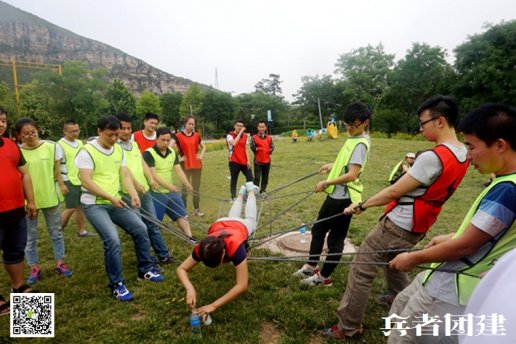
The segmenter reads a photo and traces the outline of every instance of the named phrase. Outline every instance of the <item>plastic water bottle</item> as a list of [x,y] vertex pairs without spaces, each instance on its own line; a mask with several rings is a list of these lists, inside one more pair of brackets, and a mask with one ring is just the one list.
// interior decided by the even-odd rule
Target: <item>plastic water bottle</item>
[[211,314],[207,314],[203,319],[203,321],[204,325],[208,325],[207,326],[211,324],[212,323],[212,319],[210,315]]
[[300,243],[305,243],[307,242],[306,237],[306,227],[305,223],[302,223],[299,229],[299,231],[302,237],[301,238]]
[[201,317],[198,312],[196,308],[194,307],[191,312],[190,319],[191,334],[195,337],[201,337]]

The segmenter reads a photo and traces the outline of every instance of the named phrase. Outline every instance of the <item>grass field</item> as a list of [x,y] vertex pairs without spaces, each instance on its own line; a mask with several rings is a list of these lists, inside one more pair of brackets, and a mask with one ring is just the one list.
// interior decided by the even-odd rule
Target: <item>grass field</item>
[[[136,300],[129,303],[118,302],[111,298],[104,269],[102,244],[99,238],[77,239],[73,225],[65,229],[66,261],[75,272],[72,278],[62,278],[53,272],[54,263],[49,237],[44,225],[40,225],[40,260],[45,278],[36,285],[40,291],[56,293],[55,319],[56,337],[52,339],[39,339],[38,342],[73,343],[183,343],[197,342],[190,337],[188,319],[189,311],[184,302],[184,290],[175,274],[175,266],[167,267],[165,283],[140,282],[136,280],[136,260],[132,243],[129,237],[121,233],[124,277]],[[235,301],[212,314],[213,324],[202,329],[202,343],[325,343],[316,331],[336,323],[335,311],[346,286],[348,266],[342,263],[333,274],[334,287],[309,289],[300,286],[299,281],[290,276],[302,263],[254,262],[250,263],[250,287],[248,292]],[[276,140],[268,192],[318,170],[320,165],[334,160],[344,140],[340,139],[292,144],[288,139]],[[226,150],[213,150],[206,154],[204,163],[201,206],[206,214],[202,219],[195,218],[194,233],[201,238],[204,233],[197,228],[206,228],[219,216],[219,209],[226,213],[230,205],[207,197],[224,198],[230,197]],[[432,145],[426,142],[388,139],[373,139],[372,153],[362,179],[365,186],[364,197],[369,196],[387,186],[387,177],[392,167],[408,152],[428,148]],[[430,231],[429,237],[455,230],[480,190],[485,177],[470,169],[461,186],[444,208],[437,222]],[[200,265],[191,274],[191,279],[196,287],[200,305],[207,304],[227,291],[234,283],[234,268],[229,265],[213,270]],[[314,220],[325,195],[317,194],[311,196],[258,233],[260,237],[270,231],[277,232]],[[380,273],[375,283],[364,324],[366,342],[371,343],[382,343],[386,341],[380,329],[384,324],[381,317],[387,315],[388,310],[376,302],[376,295],[383,291],[384,282]],[[287,196],[264,204],[261,219],[263,223],[300,199],[303,195],[291,196],[287,195],[311,190],[321,176],[316,176],[293,185],[276,194]],[[348,236],[354,244],[359,244],[381,216],[382,208],[371,209],[352,220]],[[164,239],[174,255],[182,260],[190,254],[192,247],[165,231]],[[9,317],[1,317],[0,322],[0,342],[9,342]],[[8,297],[8,279],[3,269],[0,273],[0,293]],[[249,255],[271,256],[270,252],[254,249]],[[187,209],[192,210],[190,197]]]

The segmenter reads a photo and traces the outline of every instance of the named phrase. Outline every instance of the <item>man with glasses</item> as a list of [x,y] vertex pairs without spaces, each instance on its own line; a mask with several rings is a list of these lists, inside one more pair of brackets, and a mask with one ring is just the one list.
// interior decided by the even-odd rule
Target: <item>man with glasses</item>
[[[379,264],[384,264],[390,261],[402,250],[410,250],[420,241],[437,218],[445,201],[451,196],[462,180],[468,167],[467,150],[457,139],[455,126],[458,115],[458,107],[453,98],[446,96],[437,96],[426,101],[417,110],[420,120],[420,131],[427,141],[434,142],[437,146],[420,154],[415,161],[413,167],[394,184],[362,202],[353,204],[344,210],[345,214],[359,214],[368,208],[387,205],[384,215],[378,224],[361,245],[354,260],[362,264],[352,264],[348,276],[348,283],[337,312],[339,323],[322,331],[322,335],[340,339],[361,337],[362,331],[362,322],[373,282],[377,274]],[[390,304],[396,295],[409,285],[407,273],[388,268],[386,265],[384,272],[389,294],[380,296],[380,301]],[[374,254],[366,254],[370,252],[378,252]]]
[[[320,192],[325,191],[328,195],[319,211],[318,220],[341,214],[345,208],[351,204],[360,202],[363,187],[359,178],[364,169],[370,148],[370,141],[369,136],[365,134],[365,129],[369,122],[370,112],[365,104],[357,102],[349,105],[345,110],[344,119],[349,137],[345,142],[334,163],[326,164],[320,168],[320,173],[330,173],[327,179],[316,184],[315,191]],[[314,225],[311,230],[312,239],[310,245],[310,261],[292,275],[302,278],[301,283],[310,286],[332,286],[332,280],[330,276],[335,269],[341,257],[351,219],[351,215],[337,216],[333,219],[321,222]],[[327,237],[328,255],[321,270],[316,267],[321,254],[327,233],[329,233]]]
[[246,178],[246,182],[251,184],[254,182],[247,151],[247,139],[248,135],[244,132],[246,131],[244,120],[238,118],[234,123],[234,131],[229,132],[226,138],[226,142],[229,150],[229,166],[231,178],[230,183],[230,191],[232,200],[236,200],[236,187],[239,173],[242,172]]

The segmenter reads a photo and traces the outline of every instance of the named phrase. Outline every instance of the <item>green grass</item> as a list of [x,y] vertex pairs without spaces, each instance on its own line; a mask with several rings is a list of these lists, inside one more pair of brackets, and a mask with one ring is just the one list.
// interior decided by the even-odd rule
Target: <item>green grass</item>
[[[189,312],[184,302],[184,290],[175,274],[175,267],[166,268],[166,282],[159,284],[136,281],[136,262],[133,245],[129,237],[121,233],[124,277],[135,298],[132,303],[121,303],[110,298],[104,269],[102,244],[99,238],[77,239],[72,225],[65,230],[67,262],[74,271],[74,276],[70,278],[59,277],[53,271],[53,255],[45,225],[40,225],[40,259],[45,277],[36,287],[42,291],[55,293],[56,303],[55,326],[57,335],[53,340],[41,339],[37,342],[76,343],[191,343],[188,320]],[[348,265],[341,264],[334,274],[334,287],[307,289],[300,286],[299,281],[290,276],[302,263],[255,262],[250,261],[250,289],[246,294],[212,314],[213,324],[203,328],[203,343],[318,343],[326,342],[317,335],[317,330],[336,323],[335,312],[346,284]],[[287,139],[277,139],[271,170],[269,191],[315,171],[324,163],[333,161],[343,142],[343,137],[336,140],[292,143]],[[373,139],[372,154],[363,177],[366,198],[387,186],[387,177],[394,164],[408,152],[430,148],[431,144],[424,142],[379,138]],[[457,193],[446,204],[438,220],[431,230],[429,236],[456,230],[476,195],[480,192],[485,177],[470,169]],[[200,265],[191,274],[191,279],[197,289],[199,305],[207,304],[227,291],[234,284],[234,269],[231,264],[213,270]],[[222,198],[230,197],[226,149],[207,152],[204,162],[202,194]],[[272,224],[260,230],[258,236],[287,229],[314,220],[325,195],[317,194],[311,196]],[[364,322],[367,343],[387,342],[380,329],[384,324],[382,318],[389,311],[375,301],[376,295],[383,291],[384,282],[380,273],[376,279]],[[352,220],[348,237],[358,245],[381,216],[382,208],[369,210]],[[300,196],[291,196],[264,204],[261,219],[262,223],[298,200]],[[200,220],[194,217],[195,223],[205,228],[219,216],[219,202],[205,197],[200,200],[206,215]],[[164,237],[173,254],[182,260],[190,254],[191,247],[165,231]],[[294,185],[278,193],[282,195],[310,190],[321,177],[317,176]],[[0,322],[0,342],[9,340],[9,317],[1,317]],[[0,273],[0,291],[4,296],[8,295],[8,279],[3,269]],[[255,249],[249,255],[271,256],[271,252]],[[224,214],[230,207],[225,202],[222,207]],[[197,236],[203,236],[201,231],[195,230]],[[188,209],[193,209],[189,198]],[[264,326],[270,331],[261,331]]]

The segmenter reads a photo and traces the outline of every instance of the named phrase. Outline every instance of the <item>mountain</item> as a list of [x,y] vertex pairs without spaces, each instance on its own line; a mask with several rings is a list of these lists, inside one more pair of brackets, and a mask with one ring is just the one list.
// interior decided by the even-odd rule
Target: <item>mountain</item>
[[194,81],[175,76],[153,67],[141,60],[127,54],[120,50],[103,43],[78,35],[70,31],[55,25],[36,16],[0,1],[0,60],[10,60],[14,58],[19,61],[24,61],[54,64],[58,64],[68,60],[76,60],[85,62],[90,68],[107,67],[110,79],[119,79],[133,92],[138,94],[147,89],[157,94],[174,91],[184,93]]

